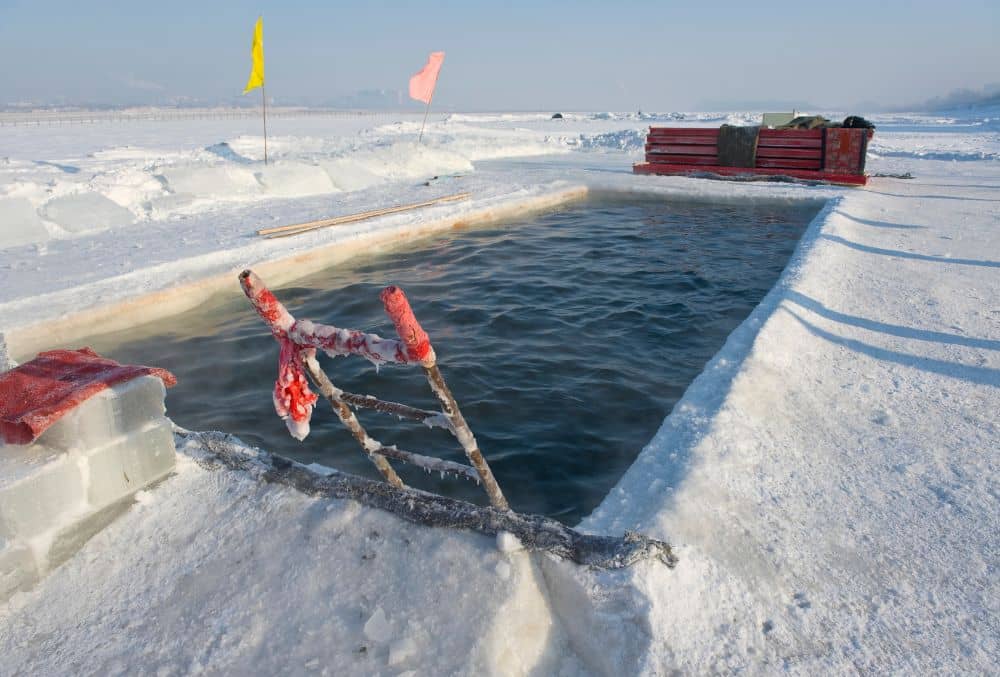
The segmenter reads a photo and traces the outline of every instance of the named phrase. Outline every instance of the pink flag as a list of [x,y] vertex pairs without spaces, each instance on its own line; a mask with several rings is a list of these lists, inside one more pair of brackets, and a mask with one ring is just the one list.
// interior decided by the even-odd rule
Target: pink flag
[[409,84],[409,94],[411,98],[429,104],[432,98],[439,72],[443,63],[445,52],[432,52],[429,56],[427,63],[420,71],[411,77]]

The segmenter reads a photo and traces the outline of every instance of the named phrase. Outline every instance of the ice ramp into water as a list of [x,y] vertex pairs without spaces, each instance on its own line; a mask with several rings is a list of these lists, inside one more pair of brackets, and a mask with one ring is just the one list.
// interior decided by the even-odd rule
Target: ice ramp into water
[[398,488],[385,483],[337,471],[322,475],[303,465],[280,456],[245,446],[232,436],[224,433],[178,431],[178,447],[187,442],[196,445],[203,453],[196,462],[209,469],[226,468],[249,473],[260,481],[285,485],[310,496],[354,500],[366,506],[382,509],[408,521],[427,526],[472,530],[490,536],[505,532],[517,537],[523,546],[530,550],[547,552],[582,565],[605,569],[620,569],[646,559],[656,559],[672,569],[677,562],[670,545],[629,531],[622,537],[584,534],[546,517],[481,506],[409,488]]

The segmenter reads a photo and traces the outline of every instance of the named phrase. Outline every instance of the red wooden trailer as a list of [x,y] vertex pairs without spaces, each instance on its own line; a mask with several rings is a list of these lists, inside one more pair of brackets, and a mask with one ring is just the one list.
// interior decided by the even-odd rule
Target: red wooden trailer
[[647,162],[634,165],[633,170],[636,174],[683,175],[697,174],[781,176],[846,185],[865,185],[867,181],[864,168],[867,145],[872,130],[860,128],[778,129],[760,128],[753,166],[724,166],[719,163],[718,141],[720,129],[650,127],[645,148]]

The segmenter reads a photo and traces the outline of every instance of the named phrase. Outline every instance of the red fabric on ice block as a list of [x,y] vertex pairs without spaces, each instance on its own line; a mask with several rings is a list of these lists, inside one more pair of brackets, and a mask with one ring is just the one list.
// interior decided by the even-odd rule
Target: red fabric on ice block
[[162,368],[121,364],[100,356],[88,347],[77,350],[55,350],[40,353],[36,358],[0,375],[0,437],[8,444],[27,444],[33,442],[41,433],[82,402],[109,387],[146,375],[158,376],[168,388],[176,384],[175,376]]

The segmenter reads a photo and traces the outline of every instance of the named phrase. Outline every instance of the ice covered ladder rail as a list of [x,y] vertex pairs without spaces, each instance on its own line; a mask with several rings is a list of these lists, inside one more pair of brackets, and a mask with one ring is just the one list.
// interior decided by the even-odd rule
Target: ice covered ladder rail
[[[502,510],[510,508],[493,474],[436,363],[436,357],[427,335],[417,321],[402,289],[392,286],[383,289],[381,298],[386,311],[396,328],[399,339],[383,339],[377,335],[296,320],[274,296],[254,273],[248,270],[240,274],[241,286],[257,312],[263,318],[280,344],[279,377],[275,387],[274,399],[278,413],[284,417],[292,435],[302,440],[308,433],[308,423],[316,396],[311,393],[302,374],[308,375],[388,483],[398,488],[406,486],[386,459],[391,458],[427,469],[473,480],[482,484],[492,506]],[[334,385],[320,367],[315,355],[317,349],[333,356],[358,355],[377,363],[417,364],[421,367],[441,407],[440,413],[342,391]],[[369,436],[352,411],[351,407],[371,409],[445,428],[457,438],[472,466],[434,458],[384,445]]]

